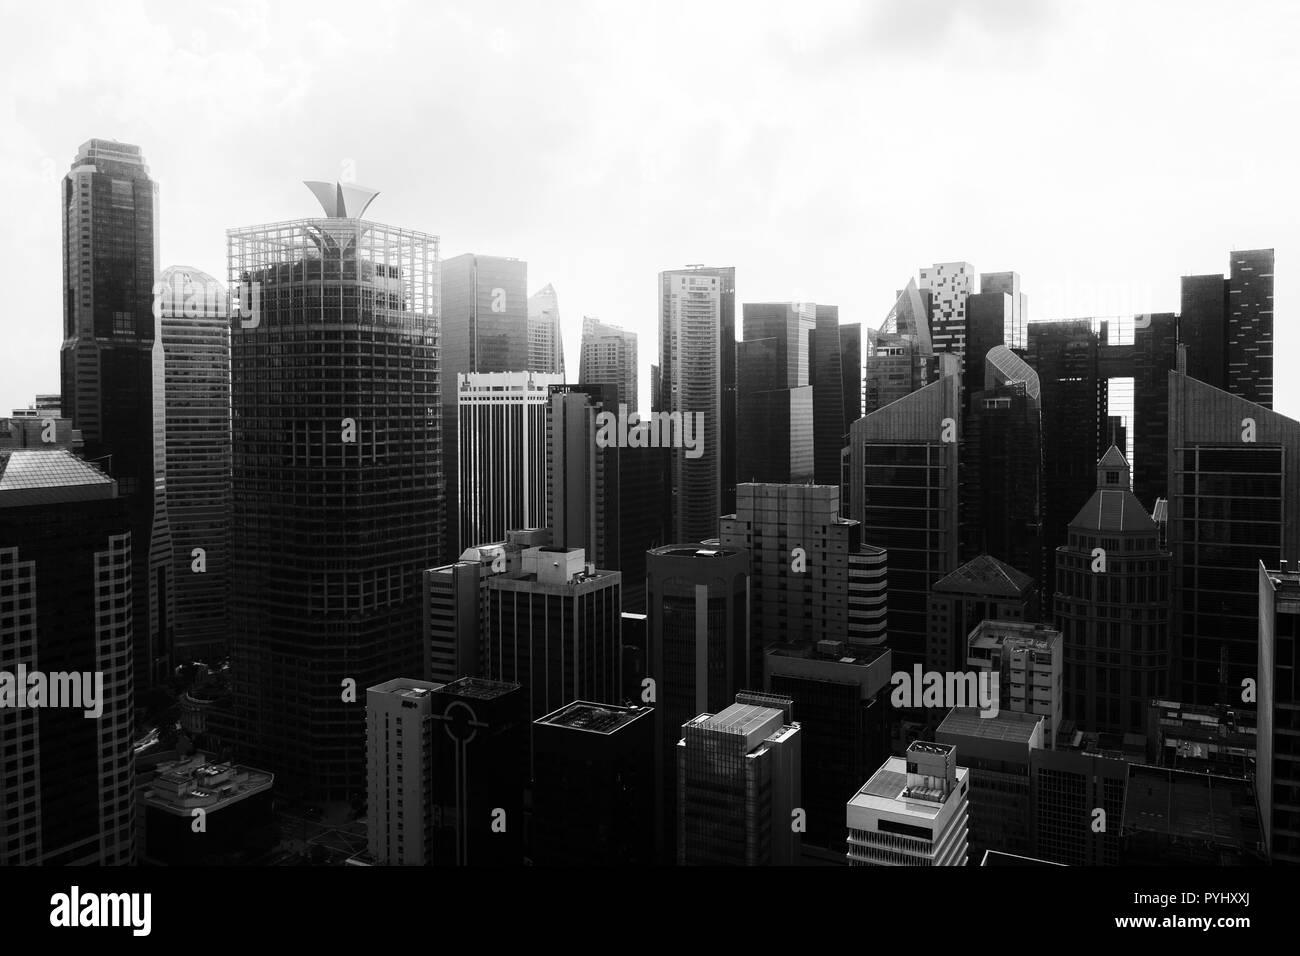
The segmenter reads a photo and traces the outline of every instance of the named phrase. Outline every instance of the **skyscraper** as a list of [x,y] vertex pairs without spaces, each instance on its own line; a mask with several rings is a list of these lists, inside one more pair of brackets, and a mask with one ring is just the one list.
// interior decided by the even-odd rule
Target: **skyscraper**
[[226,290],[216,279],[191,267],[172,266],[161,273],[160,329],[165,358],[166,440],[166,476],[175,586],[175,645],[177,659],[224,657],[228,646],[231,574],[229,548],[231,493],[230,332]]
[[83,144],[62,183],[64,339],[61,352],[62,409],[84,436],[84,459],[100,464],[114,479],[131,515],[133,548],[134,652],[137,685],[142,693],[167,673],[173,629],[172,558],[165,495],[165,456],[164,353],[153,310],[158,263],[158,191],[138,146],[94,138]]
[[970,634],[967,643],[967,668],[974,671],[990,671],[998,675],[999,711],[1037,715],[1043,719],[1042,746],[1052,750],[1056,746],[1056,736],[1062,724],[1064,695],[1063,682],[1064,643],[1060,632],[1041,624],[1013,621],[986,621],[981,622]]
[[1283,563],[1276,572],[1259,565],[1258,729],[1257,786],[1261,822],[1270,858],[1277,862],[1300,864],[1300,733],[1300,682],[1297,678],[1297,650],[1300,643],[1300,573]]
[[1027,347],[1027,335],[1028,309],[1027,296],[1020,291],[1020,277],[1018,273],[1012,272],[984,273],[979,274],[980,294],[1000,293],[1009,296],[1009,307],[1005,315],[1006,322],[1003,330],[1002,341],[1008,348],[1022,350]]
[[671,452],[672,537],[679,541],[701,541],[716,536],[719,516],[734,512],[736,479],[736,397],[735,268],[699,266],[659,273],[659,410],[704,415],[702,454],[690,459],[683,448]]
[[367,789],[368,851],[373,862],[382,865],[429,865],[432,861],[432,737],[435,727],[432,719],[432,693],[444,685],[399,677],[366,689],[367,725]]
[[[739,481],[796,482],[812,480],[814,473],[814,397],[810,375],[811,341],[816,325],[817,307],[812,303],[744,303],[744,341],[736,347],[737,381],[737,423],[736,442],[737,476]],[[836,409],[832,409],[832,428]],[[838,389],[833,392],[838,404]]]
[[602,411],[617,416],[617,406],[609,401],[616,389],[611,386],[555,386],[550,387],[546,412],[546,526],[551,529],[553,542],[557,546],[584,549],[593,563],[604,568],[617,567],[620,500],[618,459],[626,450],[615,446],[603,447],[597,442],[598,418]]
[[344,691],[376,685],[398,673],[424,673],[421,574],[442,551],[438,339],[438,238],[360,218],[375,194],[359,187],[313,184],[327,217],[229,230],[229,286],[240,289],[239,319],[232,332],[233,469],[232,557],[234,564],[232,687],[242,746],[288,790],[320,799],[343,799],[364,787],[364,705]]
[[527,322],[528,344],[529,351],[527,369],[555,374],[564,379],[565,371],[558,298],[552,285],[548,284],[542,289],[530,296],[527,303],[528,315]]
[[968,635],[983,621],[1029,621],[1037,619],[1039,604],[1034,580],[990,555],[980,555],[943,577],[931,587],[927,603],[928,615],[925,666],[928,671],[960,671],[966,664]]
[[862,328],[861,323],[841,324],[839,330],[841,358],[842,386],[841,392],[844,405],[843,417],[846,443],[848,427],[862,415],[862,385],[863,371]]
[[1097,464],[1097,491],[1070,524],[1068,542],[1056,551],[1055,622],[1065,641],[1066,716],[1092,732],[1120,734],[1145,732],[1147,703],[1167,694],[1172,663],[1169,620],[1170,554],[1159,547],[1157,527],[1130,488],[1130,473],[1127,461],[1113,445]]
[[795,828],[794,814],[801,809],[801,726],[790,717],[791,700],[773,695],[739,694],[735,703],[716,714],[701,713],[682,726],[682,738],[678,744],[678,802],[677,861],[679,865],[796,865],[800,857],[800,831]]
[[974,290],[975,273],[972,264],[964,262],[937,263],[921,270],[917,289],[931,293],[930,328],[935,352],[963,354],[966,350],[965,337],[966,333],[967,299]]
[[523,549],[520,568],[488,578],[488,620],[484,639],[483,668],[488,679],[520,683],[530,721],[538,719],[566,703],[578,699],[617,704],[622,700],[622,648],[620,638],[620,572],[598,569],[586,562],[583,550],[546,546]]
[[847,442],[848,425],[853,420],[846,417],[845,381],[838,306],[818,304],[815,308],[815,328],[810,337],[809,383],[813,388],[814,416],[814,480],[819,484],[838,485],[840,481],[841,451]]
[[895,666],[905,670],[924,661],[928,627],[927,595],[938,581],[958,566],[958,433],[960,389],[959,376],[947,375],[934,382],[860,418],[850,429],[849,468],[850,516],[861,524],[862,539],[887,551],[889,564],[889,644],[895,655]]
[[751,665],[750,681],[755,684],[762,677],[762,649],[773,643],[826,640],[847,641],[860,646],[883,642],[886,632],[886,585],[881,550],[862,543],[858,522],[839,517],[839,494],[837,486],[740,483],[737,488],[737,514],[722,517],[719,541],[723,547],[750,551],[751,644],[755,658]]
[[[0,670],[5,676],[7,702],[0,710],[0,833],[0,865],[115,865],[135,863],[137,850],[134,811],[134,718],[132,556],[133,518],[113,479],[63,448],[0,451]],[[47,680],[45,707],[26,703],[29,678],[38,670]],[[81,691],[81,700],[64,700],[52,707],[58,686]]]
[[465,540],[456,538],[456,516],[463,508],[456,495],[460,473],[457,411],[459,400],[457,387],[464,373],[522,372],[530,369],[527,287],[527,263],[518,259],[468,253],[445,260],[440,265],[440,374],[444,441],[442,471],[444,475],[447,525],[452,531],[442,553],[443,561],[450,561],[463,549],[488,538]]
[[969,770],[957,765],[955,748],[949,744],[916,741],[908,746],[905,758],[890,757],[846,804],[847,854],[851,866],[965,866],[967,861],[968,839]]
[[579,384],[608,386],[617,390],[608,392],[612,407],[616,409],[619,404],[626,404],[629,413],[637,412],[639,404],[637,335],[614,325],[602,322],[591,316],[584,316],[582,330]]
[[1169,374],[1169,472],[1168,533],[1173,562],[1172,622],[1182,701],[1196,705],[1242,700],[1242,680],[1258,678],[1258,562],[1272,567],[1300,552],[1300,516],[1291,504],[1300,500],[1300,422],[1176,372]]
[[461,374],[458,384],[458,469],[459,542],[462,549],[479,543],[503,540],[508,529],[542,527],[546,521],[546,416],[549,387],[561,384],[560,376],[529,372]]

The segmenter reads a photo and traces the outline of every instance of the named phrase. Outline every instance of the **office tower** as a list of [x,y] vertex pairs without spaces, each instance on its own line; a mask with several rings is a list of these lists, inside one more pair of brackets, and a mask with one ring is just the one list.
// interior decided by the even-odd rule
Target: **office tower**
[[969,770],[969,845],[972,860],[980,858],[989,850],[1020,855],[1032,853],[1033,811],[1030,792],[1030,761],[1032,752],[1047,745],[1044,736],[1044,718],[1034,714],[1003,710],[992,716],[984,716],[976,708],[953,708],[938,727],[935,741],[955,747],[957,761]]
[[488,578],[488,624],[484,639],[483,667],[486,678],[522,684],[529,719],[533,721],[575,699],[603,702],[622,701],[621,588],[621,572],[601,570],[586,562],[583,549],[543,546],[524,549],[520,569]]
[[1157,526],[1130,489],[1130,472],[1124,456],[1113,445],[1097,464],[1097,490],[1070,524],[1068,542],[1056,550],[1057,592],[1053,601],[1056,625],[1065,639],[1066,715],[1086,729],[1102,733],[1143,733],[1148,701],[1165,695],[1172,662],[1170,638],[1170,554],[1159,547]]
[[890,757],[846,804],[847,854],[851,866],[963,866],[967,864],[968,838],[969,769],[957,766],[955,748],[948,744],[916,741],[908,746],[905,758]]
[[919,290],[928,291],[931,296],[929,319],[934,351],[961,354],[966,352],[965,341],[968,297],[974,290],[975,273],[972,264],[963,262],[937,264],[920,270]]
[[718,516],[735,511],[736,457],[736,400],[735,267],[691,267],[659,273],[659,333],[658,402],[653,409],[685,414],[704,414],[703,454],[689,459],[682,448],[672,449],[670,470],[672,505],[671,537],[679,541],[701,541],[716,536]]
[[998,675],[999,710],[1037,715],[1043,719],[1043,746],[1052,750],[1056,745],[1056,736],[1062,726],[1064,695],[1063,691],[1064,653],[1061,633],[1045,625],[1014,621],[982,621],[970,634],[967,643],[967,669],[978,671],[988,670]]
[[556,374],[564,379],[565,371],[558,299],[553,286],[549,284],[528,298],[527,305],[528,362],[526,369]]
[[[0,451],[0,635],[0,671],[8,675],[7,705],[0,708],[0,807],[0,865],[134,864],[137,850],[132,803],[134,794],[132,541],[135,516],[112,478],[63,449]],[[80,690],[80,700],[60,699],[61,706],[27,707],[28,679],[38,671],[46,676],[48,694],[65,681],[64,692]]]
[[1222,777],[1208,773],[1130,765],[1121,831],[1120,864],[1126,866],[1188,867],[1261,866],[1268,862],[1253,780]]
[[1153,766],[1233,777],[1255,776],[1256,771],[1256,713],[1228,705],[1192,705],[1166,700],[1153,700],[1146,711],[1148,716],[1145,736],[1147,742],[1146,763]]
[[1181,314],[1178,321],[1179,341],[1187,345],[1187,374],[1191,377],[1271,410],[1273,395],[1273,314],[1274,250],[1270,249],[1232,251],[1230,275],[1203,275],[1182,277]]
[[737,487],[737,514],[722,517],[719,540],[723,547],[750,551],[750,590],[751,644],[755,654],[750,677],[754,683],[762,676],[762,651],[769,643],[832,640],[864,645],[884,641],[887,621],[886,557],[882,550],[863,543],[857,521],[840,518],[838,486],[740,483]]
[[1300,684],[1297,680],[1297,647],[1300,636],[1300,574],[1283,563],[1277,571],[1267,571],[1261,562],[1258,569],[1259,605],[1257,783],[1260,815],[1269,854],[1273,862],[1300,863],[1300,733]]
[[61,350],[62,409],[84,437],[83,458],[101,466],[114,479],[132,517],[135,684],[142,694],[167,674],[173,628],[173,580],[165,487],[165,416],[162,347],[153,310],[158,253],[158,185],[151,179],[139,146],[92,138],[82,145],[62,183],[64,339]]
[[175,588],[175,651],[178,660],[224,657],[228,645],[231,574],[229,548],[231,493],[230,334],[226,289],[216,279],[191,267],[175,266],[165,269],[160,276],[160,330],[165,359],[166,478]]
[[462,549],[483,542],[503,540],[508,529],[541,527],[546,521],[546,414],[549,386],[563,384],[559,376],[525,371],[460,375],[458,383],[458,470],[459,543]]
[[963,372],[963,384],[967,399],[963,401],[963,409],[969,405],[969,396],[983,388],[986,382],[985,359],[989,351],[997,347],[1007,348],[1005,334],[1012,310],[1012,301],[1009,295],[1002,293],[972,293],[968,298],[966,308],[966,326],[964,331],[965,353]]
[[914,280],[909,281],[878,330],[867,330],[863,384],[862,414],[869,414],[913,392],[939,377],[941,373],[956,372],[956,358],[944,360],[936,356],[930,333],[930,291],[919,291]]
[[534,770],[531,859],[537,866],[640,866],[653,864],[655,851],[653,752],[655,746],[652,709],[646,706],[621,706],[577,700],[533,722]]
[[847,428],[862,415],[862,383],[863,373],[862,328],[861,323],[852,323],[839,325],[841,359],[842,387],[841,392],[844,405],[843,418],[846,434],[844,440],[847,444]]
[[655,704],[656,746],[656,779],[661,782],[659,813],[666,816],[665,839],[675,833],[676,785],[676,747],[682,725],[701,712],[717,713],[733,702],[735,694],[750,682],[749,552],[737,549],[681,544],[652,549],[647,556],[647,677],[652,700],[643,692],[642,701]]
[[432,739],[435,728],[432,719],[432,693],[444,685],[399,677],[367,688],[367,789],[368,849],[372,862],[379,865],[429,865],[432,860],[433,803],[430,794]]
[[840,485],[840,452],[849,441],[849,423],[855,419],[845,418],[844,371],[840,339],[840,306],[816,306],[816,327],[811,335],[809,349],[809,385],[813,386],[813,480],[820,485]]
[[[1043,456],[1041,395],[1038,377],[1030,366],[1003,345],[992,347],[980,360],[984,385],[971,385],[962,444],[961,519],[964,556],[989,554],[1041,582],[1045,576],[1042,542],[1044,501],[1042,484]],[[966,365],[973,372],[977,357],[971,352]]]
[[[423,570],[424,604],[425,674],[428,681],[448,683],[464,676],[481,676],[480,648],[483,628],[487,620],[487,577],[506,570],[505,545],[484,545],[468,549],[458,562]],[[499,557],[500,561],[497,571],[492,570]]]
[[360,218],[376,193],[359,187],[314,183],[325,217],[228,230],[229,287],[240,294],[239,320],[232,329],[233,491],[231,554],[233,567],[232,690],[241,748],[249,763],[272,770],[285,791],[318,800],[344,799],[364,787],[364,707],[340,690],[346,680],[354,690],[376,685],[398,673],[424,673],[421,571],[435,565],[442,548],[440,455],[437,237]]
[[1044,529],[1043,550],[1048,557],[1047,578],[1041,584],[1046,613],[1050,613],[1050,602],[1055,590],[1054,554],[1067,537],[1068,525],[1095,490],[1095,466],[1104,449],[1099,445],[1107,404],[1107,393],[1099,378],[1099,338],[1087,319],[1057,322],[1036,322],[1028,325],[1029,363],[1039,377],[1042,408]]
[[849,468],[850,516],[860,523],[862,538],[889,553],[889,640],[898,669],[908,670],[924,660],[927,637],[927,595],[934,585],[958,566],[958,435],[960,384],[958,375],[949,375],[859,419],[850,429]]
[[580,385],[603,385],[616,390],[609,393],[612,407],[616,409],[620,403],[627,406],[629,414],[637,411],[639,406],[637,335],[620,327],[605,323],[592,316],[584,316],[582,332],[580,365],[578,381]]
[[1300,553],[1300,516],[1293,504],[1300,500],[1300,423],[1177,372],[1169,376],[1169,455],[1168,548],[1173,556],[1173,650],[1178,663],[1181,700],[1195,704],[1242,702],[1242,680],[1258,678],[1258,562],[1271,567]]
[[[1102,372],[1114,367],[1116,377],[1132,378],[1133,396],[1132,432],[1114,420],[1115,416],[1108,416],[1107,433],[1099,447],[1104,448],[1114,445],[1122,451],[1132,447],[1133,490],[1145,508],[1152,509],[1156,498],[1167,496],[1168,374],[1178,366],[1178,317],[1170,312],[1136,316],[1132,348],[1119,343],[1102,349]],[[1131,361],[1126,362],[1121,359],[1126,350],[1131,352]]]
[[1015,272],[1000,272],[979,274],[980,294],[1003,294],[1009,297],[1009,308],[1006,313],[1002,341],[1009,349],[1022,350],[1027,347],[1027,335],[1028,309],[1027,296],[1020,291],[1020,275]]
[[443,561],[451,561],[460,551],[488,537],[458,538],[456,516],[465,509],[458,497],[460,434],[457,421],[460,377],[467,373],[522,372],[529,369],[529,351],[527,287],[527,263],[518,259],[469,253],[448,259],[440,263],[440,352],[443,449],[442,464],[449,535],[442,554]]
[[523,793],[528,780],[529,728],[526,693],[518,684],[474,678],[462,678],[430,692],[433,840],[433,864],[441,866],[518,866],[523,857]]
[[737,393],[736,467],[739,479],[746,481],[794,482],[811,481],[814,473],[813,390],[808,384],[797,388],[783,388],[777,338],[768,338],[736,343]]
[[1129,762],[1122,754],[1086,747],[1082,749],[1034,749],[1030,755],[1030,786],[1033,809],[1033,855],[1045,860],[1072,866],[1117,865],[1120,861],[1121,838]]
[[611,569],[617,564],[620,497],[618,458],[625,450],[615,445],[604,446],[598,441],[603,413],[618,417],[618,405],[608,400],[615,393],[613,387],[557,385],[551,386],[547,402],[545,460],[547,489],[545,525],[550,528],[555,546],[584,549],[594,564]]
[[942,671],[957,671],[965,668],[968,635],[983,621],[1031,621],[1037,619],[1038,598],[1033,579],[989,555],[980,555],[937,581],[930,590],[927,602],[927,642],[924,662],[927,670]]
[[854,648],[841,641],[820,641],[814,644],[775,644],[764,653],[764,686],[771,693],[790,698],[801,726],[802,789],[806,816],[805,847],[833,848],[842,859],[844,801],[857,790],[864,778],[888,756],[888,695],[890,690],[891,652],[885,647]]
[[616,568],[623,573],[623,606],[626,611],[645,612],[646,606],[647,551],[668,544],[671,513],[669,468],[671,448],[621,448],[618,454],[619,507],[616,528],[618,539]]
[[800,724],[791,720],[789,699],[775,696],[740,694],[735,702],[717,714],[699,713],[681,727],[682,737],[677,746],[679,821],[677,836],[677,865],[796,865],[800,860],[801,833],[795,830],[795,813],[802,808],[800,751],[801,737]]
[[[147,774],[137,769],[138,816],[145,836],[139,853],[144,866],[239,865],[273,849],[276,843],[273,798],[274,774],[214,758],[212,754],[199,751],[183,757],[171,752],[175,759],[161,761]],[[195,831],[196,810],[202,810],[203,829]]]

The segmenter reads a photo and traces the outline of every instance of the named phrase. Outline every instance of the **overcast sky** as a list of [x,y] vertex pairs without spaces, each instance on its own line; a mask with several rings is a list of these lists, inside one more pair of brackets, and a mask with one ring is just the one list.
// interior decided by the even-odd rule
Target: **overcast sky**
[[805,300],[838,304],[842,321],[879,325],[905,281],[931,262],[969,260],[980,271],[1018,270],[1033,319],[1178,311],[1179,275],[1228,271],[1230,248],[1276,248],[1277,410],[1300,418],[1300,336],[1292,319],[1300,292],[1300,178],[1297,174],[1300,5],[1285,3],[896,2],[507,2],[24,3],[0,0],[6,43],[0,111],[0,170],[7,188],[0,248],[9,300],[0,314],[0,415],[58,387],[61,326],[60,182],[81,143],[95,136],[139,144],[161,192],[161,260],[225,276],[225,229],[320,214],[302,180],[345,176],[382,191],[367,217],[441,235],[443,258],[469,251],[527,259],[530,292],[554,283],[563,315],[567,362],[576,379],[581,316],[588,313],[638,331],[645,405],[648,367],[656,352],[656,272],[690,263],[737,266],[738,301]]

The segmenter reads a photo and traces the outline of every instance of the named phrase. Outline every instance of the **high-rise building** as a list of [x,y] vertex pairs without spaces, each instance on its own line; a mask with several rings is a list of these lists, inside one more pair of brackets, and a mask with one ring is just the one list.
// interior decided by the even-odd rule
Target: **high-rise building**
[[142,693],[167,674],[174,626],[172,556],[166,509],[164,353],[153,310],[158,263],[158,191],[138,146],[93,138],[82,145],[62,183],[64,338],[61,351],[62,408],[84,437],[83,458],[100,465],[114,479],[131,515],[133,548],[134,654],[137,686]]
[[850,429],[849,466],[850,517],[859,522],[863,539],[887,551],[889,564],[889,641],[898,668],[907,670],[924,660],[928,632],[927,597],[932,587],[958,565],[958,434],[960,387],[959,375],[948,375],[860,418]]
[[[1002,345],[992,347],[979,361],[984,377],[984,386],[971,385],[962,443],[961,522],[963,556],[990,555],[1039,581],[1045,578],[1042,547],[1043,509],[1043,449],[1039,378],[1028,363]],[[967,359],[968,371],[974,374],[977,356],[972,352]]]
[[686,449],[676,448],[671,451],[672,538],[679,541],[701,541],[716,536],[719,516],[735,510],[736,458],[736,406],[735,267],[691,267],[659,273],[659,403],[654,410],[703,415],[704,431],[698,457],[687,457]]
[[456,514],[464,509],[456,497],[460,474],[457,418],[460,376],[469,373],[523,372],[530,369],[527,287],[527,263],[518,259],[468,253],[445,260],[439,265],[441,396],[444,442],[442,472],[444,477],[447,524],[451,531],[441,559],[451,561],[461,550],[488,538],[456,539]]
[[545,546],[523,549],[519,569],[488,577],[488,618],[484,641],[483,667],[486,678],[521,684],[529,719],[533,721],[574,700],[619,703],[622,699],[622,669],[620,572],[597,569],[586,561],[583,549]]
[[177,659],[222,658],[228,647],[231,574],[229,548],[231,493],[230,334],[226,288],[213,277],[187,266],[165,268],[160,277],[160,331],[165,357],[166,447],[166,477],[175,587],[175,652]]
[[665,838],[675,833],[676,769],[675,747],[683,724],[700,713],[717,713],[729,705],[750,680],[749,552],[730,548],[682,544],[653,549],[647,556],[647,673],[652,699],[641,698],[655,704],[656,746],[656,779],[662,783],[657,811],[665,818]]
[[967,668],[976,671],[988,670],[998,675],[999,710],[1035,715],[1043,719],[1042,746],[1051,749],[1055,747],[1056,736],[1062,725],[1063,709],[1063,643],[1061,633],[1044,625],[1013,621],[983,621],[970,633],[967,645]]
[[508,529],[541,527],[546,522],[546,414],[550,386],[563,384],[559,376],[528,372],[461,374],[458,384],[458,470],[459,545],[463,549],[479,543],[503,540]]
[[474,678],[462,678],[430,692],[433,864],[440,866],[519,866],[523,859],[523,794],[528,780],[529,728],[526,693],[518,684]]
[[918,289],[915,280],[909,280],[879,329],[867,331],[863,385],[862,414],[868,414],[889,404],[948,374],[956,374],[959,370],[958,358],[954,355],[938,354],[932,341],[930,321],[931,292]]
[[231,550],[234,573],[231,650],[237,739],[249,763],[273,771],[286,791],[320,799],[345,799],[364,788],[364,707],[339,689],[373,687],[397,673],[424,673],[422,570],[434,566],[442,549],[437,237],[360,218],[376,193],[359,187],[312,183],[326,216],[227,231],[230,287],[242,300],[232,332],[233,488]]
[[814,415],[814,480],[819,484],[839,485],[840,480],[841,450],[847,443],[848,424],[858,416],[849,419],[846,414],[845,379],[838,306],[818,304],[815,308],[816,326],[810,337],[809,382],[813,389]]
[[618,558],[615,567],[623,573],[623,607],[628,612],[645,612],[646,605],[647,552],[668,543],[671,514],[669,473],[671,448],[621,448],[618,453],[619,509],[616,529],[618,537]]
[[842,857],[844,804],[866,778],[888,755],[888,694],[890,689],[891,655],[886,647],[853,648],[841,641],[820,641],[815,644],[776,644],[768,648],[764,656],[764,685],[769,692],[792,699],[795,716],[800,720],[803,807],[806,811],[805,847],[833,848]]
[[1297,651],[1300,647],[1300,571],[1283,567],[1271,572],[1261,564],[1258,569],[1259,609],[1257,773],[1256,778],[1260,817],[1269,855],[1274,862],[1300,864],[1300,682],[1297,678]]
[[639,866],[653,864],[655,847],[653,753],[655,746],[652,709],[647,706],[621,706],[577,700],[533,722],[534,767],[531,859],[538,866]]
[[1172,619],[1182,701],[1198,705],[1242,701],[1242,681],[1258,678],[1258,562],[1274,567],[1300,553],[1300,513],[1290,504],[1300,500],[1300,422],[1176,372],[1169,375],[1169,472],[1168,533],[1174,568]]
[[617,390],[609,393],[612,407],[616,409],[619,404],[625,404],[630,415],[639,409],[637,335],[620,327],[605,323],[592,316],[584,316],[581,343],[581,354],[578,381],[580,385],[603,385]]
[[945,672],[962,670],[967,654],[967,637],[983,621],[1031,621],[1037,617],[1038,603],[1033,579],[989,555],[979,555],[942,578],[931,587],[927,602],[927,639],[925,657],[926,669]]
[[975,272],[972,264],[964,262],[937,263],[931,267],[921,269],[918,289],[931,293],[931,305],[929,315],[934,351],[962,354],[966,351],[965,337],[966,333],[967,299],[974,290]]
[[736,464],[738,481],[810,482],[814,474],[814,397],[810,375],[811,341],[816,324],[817,307],[811,303],[745,303],[743,307],[744,341],[736,346],[737,402]]
[[905,758],[890,757],[846,804],[847,854],[851,866],[965,866],[968,852],[969,769],[957,765],[955,748],[949,744],[917,741],[908,746]]
[[1124,866],[1186,867],[1260,866],[1268,862],[1254,780],[1247,778],[1227,778],[1208,773],[1130,764],[1121,829],[1120,863]]
[[433,853],[432,738],[436,728],[432,719],[432,692],[441,689],[442,684],[398,677],[367,689],[367,790],[368,850],[372,862],[381,865],[431,865]]
[[552,285],[548,284],[542,289],[530,296],[527,303],[528,362],[526,369],[556,374],[564,379],[565,370],[558,298]]
[[424,600],[425,675],[427,680],[445,683],[467,676],[482,676],[480,647],[487,615],[487,578],[490,574],[504,571],[506,567],[505,546],[487,545],[467,550],[461,559],[450,564],[428,569],[423,572]]
[[1033,749],[1030,754],[1030,787],[1033,810],[1033,856],[1052,862],[1073,866],[1117,865],[1120,861],[1121,841],[1129,763],[1124,755],[1086,746],[1080,749]]
[[1239,777],[1254,776],[1256,772],[1257,738],[1256,712],[1228,705],[1193,705],[1167,700],[1153,700],[1148,708],[1146,763],[1153,766]]
[[1157,526],[1130,489],[1129,463],[1113,445],[1097,464],[1097,491],[1070,524],[1068,542],[1056,551],[1055,623],[1065,639],[1066,715],[1082,727],[1098,733],[1144,733],[1149,701],[1166,695],[1172,662],[1169,632],[1171,555],[1159,547]]
[[862,333],[861,323],[840,324],[839,329],[841,359],[842,385],[841,392],[844,404],[843,419],[845,430],[844,444],[847,444],[847,428],[862,415],[862,390],[863,368]]
[[1005,709],[992,716],[982,714],[976,708],[953,708],[938,727],[935,741],[955,747],[957,761],[969,770],[969,842],[972,860],[980,858],[989,850],[1027,856],[1032,850],[1033,812],[1030,790],[1030,754],[1044,747],[1044,717]]
[[590,386],[555,385],[550,388],[546,413],[546,522],[556,546],[584,549],[593,563],[604,568],[613,568],[617,565],[620,498],[618,459],[625,449],[612,445],[604,447],[597,441],[602,411],[616,417],[619,408],[608,400],[615,390],[602,385]]
[[1272,409],[1274,352],[1273,321],[1274,249],[1232,251],[1230,274],[1187,276],[1182,279],[1181,314],[1178,321],[1179,341],[1187,344],[1187,374],[1196,379],[1266,408]]
[[[62,449],[0,451],[0,670],[9,682],[7,706],[0,707],[0,839],[0,865],[133,865],[137,853],[134,809],[134,719],[132,549],[134,519],[113,478]],[[27,704],[28,680],[38,673],[46,677],[44,707]]]
[[801,810],[801,728],[790,716],[790,699],[761,694],[737,694],[737,701],[719,713],[700,713],[681,727],[682,737],[677,746],[678,770],[678,800],[677,861],[679,865],[797,865],[800,860],[801,831],[796,828],[795,814]]
[[1028,309],[1027,296],[1020,291],[1020,277],[1018,273],[1013,272],[983,273],[979,275],[980,294],[1000,293],[1009,297],[1009,308],[1006,313],[1002,341],[1008,348],[1020,350],[1027,348],[1027,335]]
[[737,487],[737,514],[722,517],[719,541],[723,547],[750,551],[751,644],[755,656],[750,675],[751,683],[762,678],[762,650],[773,643],[827,640],[846,641],[861,646],[884,642],[887,622],[886,556],[882,550],[863,543],[858,522],[840,517],[838,486],[740,483]]

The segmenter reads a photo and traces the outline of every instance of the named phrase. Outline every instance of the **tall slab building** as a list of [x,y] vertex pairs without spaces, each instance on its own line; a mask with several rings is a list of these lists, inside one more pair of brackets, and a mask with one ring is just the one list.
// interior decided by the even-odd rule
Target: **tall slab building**
[[229,285],[241,298],[232,331],[233,497],[231,546],[234,569],[232,687],[240,745],[257,765],[272,769],[286,789],[317,800],[344,799],[364,788],[364,702],[348,701],[340,688],[350,679],[358,689],[378,685],[396,673],[422,674],[422,571],[435,565],[443,544],[438,313],[438,237],[361,218],[376,193],[353,186],[313,183],[325,217],[228,230]]
[[527,327],[529,351],[527,369],[555,374],[564,378],[565,370],[558,298],[554,287],[549,284],[542,289],[530,296],[527,303],[528,312]]
[[137,686],[143,691],[167,674],[173,628],[171,548],[166,510],[163,352],[153,308],[158,265],[158,185],[151,178],[139,146],[93,138],[82,145],[62,183],[64,340],[61,351],[62,409],[85,438],[83,457],[102,466],[116,481],[130,513],[133,544],[134,655]]
[[639,410],[637,334],[586,315],[583,321],[579,375],[579,385],[603,385],[617,390],[611,394],[613,408],[625,403],[630,414]]
[[229,637],[229,608],[231,579],[229,533],[231,498],[230,329],[225,286],[209,275],[185,265],[166,268],[161,275],[161,334],[165,357],[166,441],[166,472],[175,592],[175,655],[178,660],[219,659],[225,655]]
[[686,449],[674,449],[671,456],[672,537],[680,541],[702,541],[716,536],[719,516],[733,512],[735,506],[736,462],[736,400],[735,267],[693,267],[659,273],[659,399],[655,410],[703,415],[704,427],[701,455],[687,458]]

